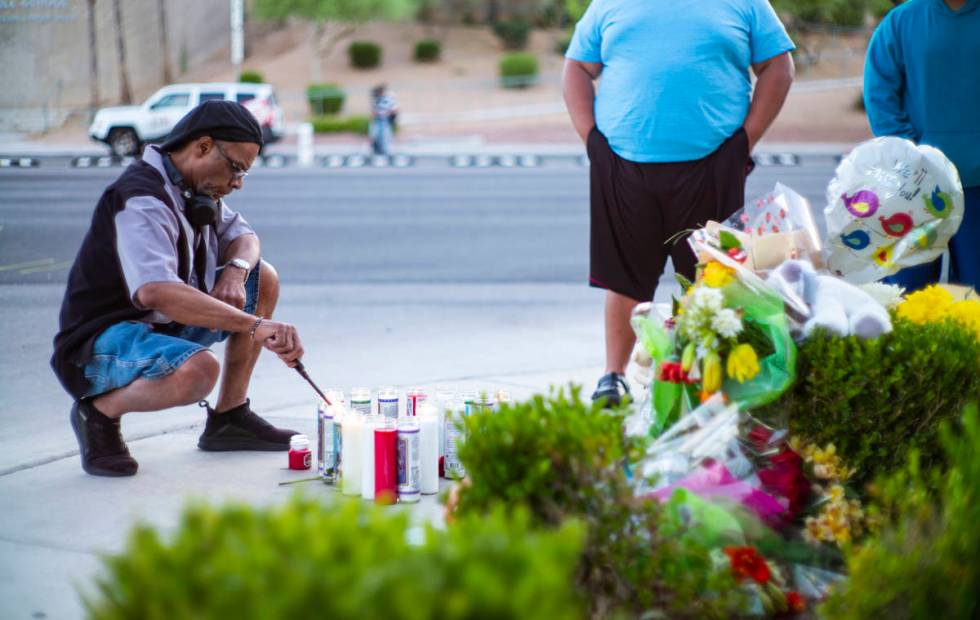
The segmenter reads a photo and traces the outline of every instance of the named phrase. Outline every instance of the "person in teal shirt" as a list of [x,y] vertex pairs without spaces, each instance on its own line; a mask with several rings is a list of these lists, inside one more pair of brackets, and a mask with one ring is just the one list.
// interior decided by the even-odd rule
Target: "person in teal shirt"
[[[938,148],[952,161],[959,171],[965,194],[965,213],[959,230],[950,243],[950,281],[974,287],[980,286],[980,0],[910,0],[889,12],[876,30],[869,45],[864,74],[864,100],[871,128],[875,136],[896,136]],[[888,280],[911,290],[939,281],[941,260],[904,269]]]
[[[745,177],[752,167],[750,152],[779,112],[793,79],[792,43],[768,0],[593,0],[576,28],[567,51],[563,80],[564,98],[574,127],[585,143],[590,162],[590,285],[606,290],[605,309],[606,370],[592,396],[614,405],[629,391],[623,375],[635,338],[630,325],[630,313],[639,302],[652,300],[669,255],[676,272],[693,279],[697,260],[685,240],[690,230],[704,226],[708,220],[723,221],[744,204]],[[758,77],[754,90],[750,73]]]

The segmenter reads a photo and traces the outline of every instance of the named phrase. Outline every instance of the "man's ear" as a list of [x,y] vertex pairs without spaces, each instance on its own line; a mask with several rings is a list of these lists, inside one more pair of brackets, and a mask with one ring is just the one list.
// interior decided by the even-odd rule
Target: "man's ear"
[[195,151],[202,157],[209,154],[214,147],[213,139],[209,136],[203,136],[198,139]]

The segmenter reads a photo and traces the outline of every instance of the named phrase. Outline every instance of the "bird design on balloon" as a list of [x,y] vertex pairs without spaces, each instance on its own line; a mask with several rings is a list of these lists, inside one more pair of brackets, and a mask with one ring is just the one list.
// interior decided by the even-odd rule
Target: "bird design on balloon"
[[890,217],[879,216],[882,228],[887,235],[895,237],[904,237],[913,227],[913,220],[910,214],[906,213],[896,213]]
[[942,192],[939,186],[937,185],[930,196],[922,195],[925,204],[925,208],[934,216],[938,218],[943,218],[947,217],[952,209],[953,204],[951,196],[947,192]]
[[894,248],[893,244],[885,247],[878,248],[873,255],[873,259],[877,265],[885,267],[891,267]]
[[845,246],[854,250],[862,250],[869,246],[871,242],[870,236],[865,230],[856,230],[849,233],[841,235],[841,241]]
[[849,197],[845,194],[840,195],[846,209],[854,216],[860,218],[867,218],[873,216],[879,207],[879,200],[877,196],[874,192],[867,190],[860,190]]

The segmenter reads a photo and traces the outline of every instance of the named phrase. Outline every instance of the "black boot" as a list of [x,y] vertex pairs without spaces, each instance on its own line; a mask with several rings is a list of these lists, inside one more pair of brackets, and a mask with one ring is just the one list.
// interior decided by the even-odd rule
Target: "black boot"
[[615,407],[619,405],[624,398],[630,395],[629,388],[624,376],[616,373],[610,373],[601,377],[598,382],[596,390],[592,395],[592,400],[596,401],[602,398],[606,398],[606,405],[610,407]]
[[244,404],[228,411],[219,413],[212,409],[205,400],[199,404],[207,409],[207,423],[198,443],[199,448],[206,451],[234,451],[243,450],[266,451],[285,451],[289,449],[290,438],[299,432],[291,430],[277,428],[250,410],[250,401],[246,400]]
[[91,475],[120,477],[134,475],[138,469],[138,464],[131,456],[120,432],[120,420],[107,417],[88,402],[76,402],[71,409],[70,420],[79,444],[82,466],[85,472]]

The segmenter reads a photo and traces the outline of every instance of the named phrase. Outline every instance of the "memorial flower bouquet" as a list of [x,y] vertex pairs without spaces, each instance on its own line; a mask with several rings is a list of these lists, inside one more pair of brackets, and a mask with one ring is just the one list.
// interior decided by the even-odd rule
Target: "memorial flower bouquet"
[[732,264],[709,259],[700,266],[695,283],[683,282],[684,294],[674,302],[672,317],[659,319],[642,309],[633,316],[632,324],[649,362],[651,390],[649,408],[650,434],[655,437],[684,414],[717,393],[748,407],[762,405],[776,399],[792,382],[794,375],[795,349],[790,335],[782,298],[749,273]]

